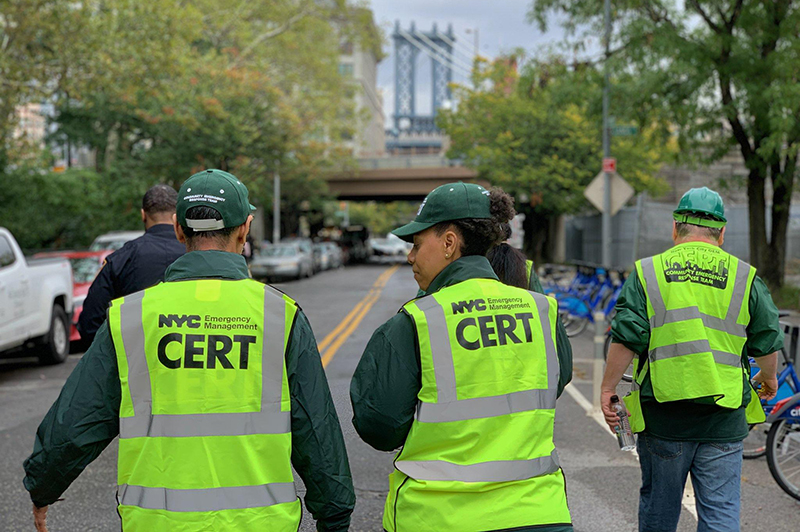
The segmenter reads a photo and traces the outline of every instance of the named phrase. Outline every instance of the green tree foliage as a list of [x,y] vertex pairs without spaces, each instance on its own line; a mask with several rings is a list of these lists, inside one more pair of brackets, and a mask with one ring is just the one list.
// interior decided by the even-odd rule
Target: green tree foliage
[[[786,237],[800,141],[800,74],[796,53],[800,45],[800,2],[792,0],[694,0],[683,2],[667,0],[614,0],[613,4],[615,27],[611,71],[629,73],[627,92],[633,105],[640,105],[671,123],[680,134],[681,154],[710,163],[734,149],[740,152],[748,169],[747,190],[749,201],[750,259],[768,283],[775,287],[782,285],[785,272]],[[583,42],[588,33],[597,34],[602,21],[602,9],[596,0],[534,0],[529,16],[544,29],[549,14],[556,13],[569,22],[567,28],[575,42]],[[765,186],[769,180],[772,186],[771,209],[772,224],[768,233],[766,222],[768,198]]]
[[415,202],[398,201],[385,203],[371,202],[350,202],[350,220],[352,225],[362,225],[368,227],[372,235],[376,237],[383,237],[394,229],[411,221],[419,208],[419,204]]
[[[9,72],[0,82],[0,138],[13,127],[13,108],[27,101],[51,101],[56,107],[54,142],[91,148],[96,154],[95,175],[111,183],[117,178],[129,181],[131,186],[111,189],[112,194],[139,193],[158,181],[176,186],[194,172],[211,166],[234,172],[248,183],[256,203],[271,205],[273,170],[281,168],[284,232],[295,232],[303,201],[318,209],[328,190],[321,175],[332,167],[346,164],[351,155],[337,147],[343,132],[353,129],[352,98],[347,97],[347,80],[338,73],[339,43],[346,39],[379,52],[381,36],[373,30],[371,13],[345,0],[266,0],[257,2],[216,0],[165,0],[153,3],[131,0],[4,0],[0,5],[0,44],[17,54],[0,60],[0,73]],[[23,64],[36,66],[27,72]]]
[[[601,169],[602,154],[600,110],[602,75],[589,65],[568,66],[559,58],[525,61],[520,53],[515,56],[480,64],[474,74],[474,88],[462,86],[454,88],[460,102],[457,110],[440,112],[439,124],[452,139],[449,157],[462,159],[483,177],[516,197],[518,211],[525,214],[526,251],[538,260],[551,260],[555,235],[555,218],[561,214],[578,212],[588,206],[582,192]],[[646,190],[658,193],[664,186],[655,176],[661,161],[669,152],[670,139],[665,129],[639,119],[640,132],[639,136],[614,138],[612,147],[621,175],[638,191]],[[633,108],[617,117],[618,122],[639,120]]]

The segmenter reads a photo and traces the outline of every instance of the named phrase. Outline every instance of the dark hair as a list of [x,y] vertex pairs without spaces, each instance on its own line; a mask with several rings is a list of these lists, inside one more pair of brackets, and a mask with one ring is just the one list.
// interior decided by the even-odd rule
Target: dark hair
[[142,208],[147,215],[166,214],[175,214],[178,196],[177,192],[170,186],[163,184],[159,184],[152,187],[144,194],[142,202]]
[[[676,229],[679,237],[686,237],[692,235],[700,236],[719,241],[722,232],[722,228],[712,228],[688,223],[676,222]],[[690,216],[704,220],[717,220],[717,218],[705,213],[690,213]]]
[[[187,248],[191,250],[193,247],[193,242],[199,239],[214,239],[222,246],[227,245],[233,232],[239,227],[231,227],[208,231],[197,231],[189,227],[182,225],[182,229],[187,241]],[[217,210],[207,206],[195,206],[188,209],[186,213],[186,218],[194,220],[222,220],[222,216]]]
[[499,279],[504,284],[525,289],[529,289],[530,280],[527,271],[527,260],[524,254],[519,250],[506,243],[502,243],[492,248],[488,253],[487,257]]
[[516,214],[514,207],[514,199],[500,188],[490,188],[490,207],[491,219],[463,219],[441,222],[433,226],[437,235],[441,235],[453,226],[462,237],[461,256],[481,255],[485,256],[492,247],[506,239],[506,231],[504,227]]

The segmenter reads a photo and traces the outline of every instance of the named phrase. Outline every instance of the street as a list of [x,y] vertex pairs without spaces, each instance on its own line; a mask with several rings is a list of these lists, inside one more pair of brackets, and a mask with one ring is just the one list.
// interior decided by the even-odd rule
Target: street
[[[314,329],[345,436],[357,497],[351,531],[381,531],[381,517],[394,453],[377,452],[361,442],[352,426],[349,396],[349,381],[372,331],[388,319],[418,290],[409,267],[382,264],[351,267],[325,272],[307,280],[276,285],[300,303]],[[639,472],[635,454],[620,452],[611,433],[583,410],[592,395],[592,330],[573,339],[574,374],[570,392],[563,394],[557,406],[556,443],[567,478],[568,496],[576,532],[636,531]],[[75,354],[65,364],[40,368],[33,359],[0,360],[0,443],[3,459],[0,474],[0,531],[33,531],[30,501],[22,485],[22,462],[31,452],[35,430],[81,355]],[[115,511],[116,451],[115,441],[90,465],[48,514],[51,531],[119,531],[119,519]],[[800,504],[784,494],[772,479],[764,459],[744,462],[742,485],[742,530],[798,531]],[[678,530],[695,531],[696,519],[685,505]],[[300,531],[315,531],[313,518],[305,511]],[[298,491],[304,491],[298,478]]]

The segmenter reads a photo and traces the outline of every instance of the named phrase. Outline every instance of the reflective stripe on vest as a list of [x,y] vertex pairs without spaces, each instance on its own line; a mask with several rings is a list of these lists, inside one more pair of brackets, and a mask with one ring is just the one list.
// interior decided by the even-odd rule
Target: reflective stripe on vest
[[118,488],[119,504],[153,510],[165,510],[175,512],[209,512],[236,509],[258,508],[293,502],[297,499],[294,483],[273,483],[264,485],[252,486],[224,487],[205,489],[171,489],[156,487],[147,487],[123,484]]
[[550,332],[549,303],[545,296],[531,292],[534,296],[542,326],[547,360],[548,390],[527,390],[501,395],[457,400],[455,373],[453,357],[444,310],[436,299],[429,296],[417,301],[417,306],[424,313],[428,324],[438,398],[437,403],[418,402],[416,421],[428,423],[437,423],[493,417],[539,409],[555,409],[559,374],[558,355]]
[[[732,297],[724,319],[702,313],[697,306],[667,310],[660,289],[654,266],[654,256],[641,260],[641,268],[646,284],[646,294],[654,312],[650,320],[651,330],[666,324],[697,319],[701,319],[704,327],[746,339],[746,326],[736,323],[744,301],[749,272],[745,263],[739,261],[734,282]],[[660,347],[650,350],[649,357],[651,361],[706,352],[712,352],[716,363],[736,367],[742,367],[741,354],[712,350],[707,340],[687,342]]]
[[[281,411],[284,341],[283,335],[277,335],[268,342],[264,342],[262,353],[262,391],[261,412],[247,413],[153,415],[152,410],[151,379],[145,355],[145,339],[142,320],[142,300],[146,292],[142,291],[126,297],[120,307],[121,331],[128,368],[128,383],[134,410],[134,416],[120,418],[120,438],[230,436],[261,434],[280,434],[290,432],[291,413]],[[285,304],[276,304],[274,297],[277,291],[266,285],[264,308],[264,331],[283,331],[285,326]]]
[[437,481],[437,480],[469,482],[505,482],[523,480],[548,474],[557,471],[560,465],[557,453],[554,449],[549,456],[535,458],[530,460],[494,461],[464,465],[454,464],[449,462],[433,460],[423,461],[403,461],[401,471],[416,480]]

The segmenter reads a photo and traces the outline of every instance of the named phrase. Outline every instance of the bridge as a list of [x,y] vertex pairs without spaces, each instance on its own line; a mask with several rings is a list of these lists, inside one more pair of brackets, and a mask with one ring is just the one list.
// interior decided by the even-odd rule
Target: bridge
[[326,178],[330,191],[340,200],[374,200],[379,201],[412,200],[421,200],[433,189],[443,184],[460,181],[476,183],[489,187],[488,181],[478,178],[477,171],[463,166],[458,162],[439,156],[412,156],[408,157],[390,157],[371,159],[360,159],[358,168],[353,170],[345,170],[333,173]]

